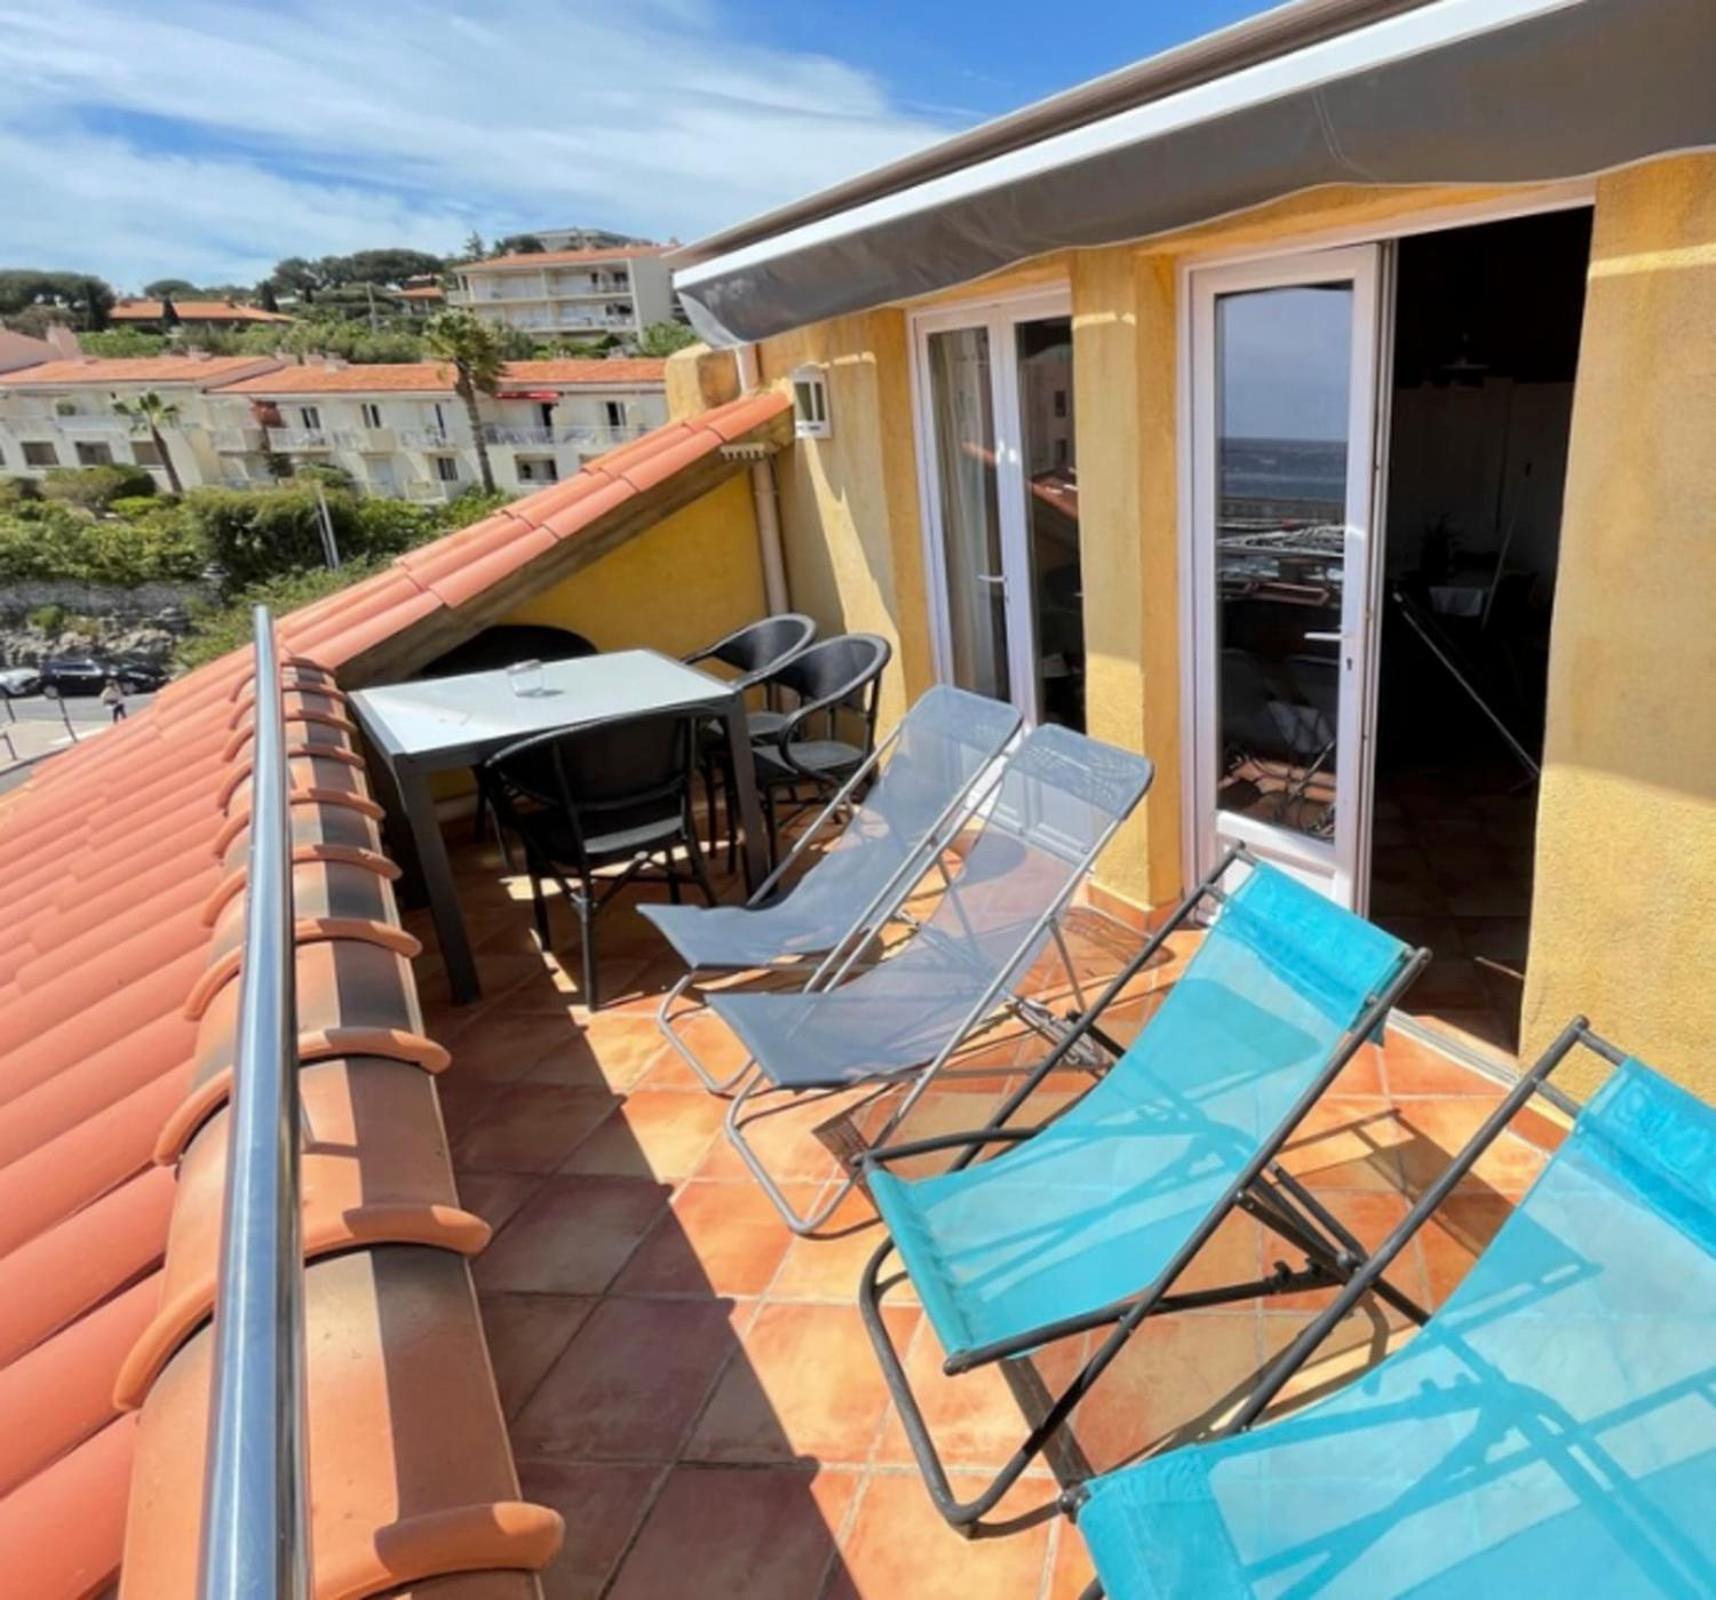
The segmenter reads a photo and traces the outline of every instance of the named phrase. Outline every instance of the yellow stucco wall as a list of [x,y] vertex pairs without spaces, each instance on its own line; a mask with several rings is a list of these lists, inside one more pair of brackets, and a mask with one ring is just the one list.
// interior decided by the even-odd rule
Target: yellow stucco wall
[[758,352],[761,381],[784,388],[796,366],[815,363],[826,371],[832,431],[826,440],[800,440],[774,459],[791,605],[815,618],[822,633],[872,632],[888,639],[896,652],[882,686],[881,721],[885,730],[934,679],[926,595],[904,313],[891,309],[826,322],[767,342]]
[[766,613],[754,509],[748,477],[743,472],[520,608],[507,621],[553,624],[583,633],[604,650],[647,647],[678,657]]
[[1586,1011],[1600,1031],[1716,1100],[1716,469],[1716,156],[1663,161],[1601,182],[1573,421],[1550,663],[1549,710],[1525,1014],[1526,1051],[1538,1048],[1575,1012]]

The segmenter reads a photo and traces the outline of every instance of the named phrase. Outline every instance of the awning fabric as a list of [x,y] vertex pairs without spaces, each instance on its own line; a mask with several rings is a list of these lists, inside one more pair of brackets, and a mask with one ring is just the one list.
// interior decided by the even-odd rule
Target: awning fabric
[[550,402],[557,401],[560,397],[557,390],[499,390],[494,398],[509,400],[530,400]]
[[681,269],[674,279],[697,333],[718,346],[754,340],[845,313],[942,290],[1053,250],[1147,238],[1323,185],[1539,183],[1588,176],[1658,155],[1716,145],[1716,0],[1437,0],[1423,7],[1067,132]]

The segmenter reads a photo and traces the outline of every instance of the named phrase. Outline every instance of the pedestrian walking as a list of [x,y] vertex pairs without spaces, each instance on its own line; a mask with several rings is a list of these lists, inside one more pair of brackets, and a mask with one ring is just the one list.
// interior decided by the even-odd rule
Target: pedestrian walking
[[126,719],[127,713],[124,689],[117,677],[109,676],[100,694],[101,703],[110,708],[112,722],[116,724]]

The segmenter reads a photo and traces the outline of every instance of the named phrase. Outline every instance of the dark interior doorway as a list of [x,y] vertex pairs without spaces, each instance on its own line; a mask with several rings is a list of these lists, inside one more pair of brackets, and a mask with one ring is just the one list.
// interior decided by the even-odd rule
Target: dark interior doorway
[[1560,540],[1563,488],[1590,242],[1591,213],[1581,209],[1413,237],[1399,242],[1370,906],[1377,922],[1436,954],[1408,1008],[1510,1055],[1517,1051],[1531,898],[1538,767],[1542,753],[1549,632]]

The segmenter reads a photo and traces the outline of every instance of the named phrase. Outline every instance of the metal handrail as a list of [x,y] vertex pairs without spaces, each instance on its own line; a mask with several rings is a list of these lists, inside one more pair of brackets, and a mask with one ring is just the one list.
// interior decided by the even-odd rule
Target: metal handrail
[[243,961],[230,1111],[220,1270],[214,1316],[214,1356],[199,1584],[200,1600],[304,1600],[310,1569],[304,1392],[303,1270],[300,1243],[299,1159],[300,1139],[293,896],[282,687],[272,618],[265,606],[254,607],[255,723],[252,750],[250,838]]

